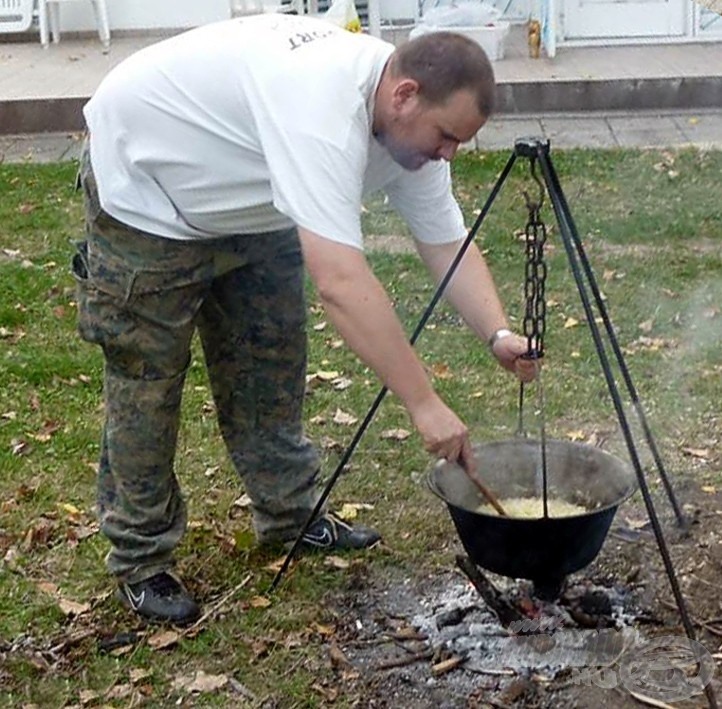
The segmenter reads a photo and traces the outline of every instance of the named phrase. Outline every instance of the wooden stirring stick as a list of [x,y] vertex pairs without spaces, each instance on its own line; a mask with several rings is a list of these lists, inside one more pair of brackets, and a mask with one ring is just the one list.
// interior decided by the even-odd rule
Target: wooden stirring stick
[[472,471],[464,467],[465,471],[470,480],[474,483],[485,498],[492,506],[497,511],[500,516],[508,516],[505,510],[500,503],[498,499],[490,489],[480,481]]

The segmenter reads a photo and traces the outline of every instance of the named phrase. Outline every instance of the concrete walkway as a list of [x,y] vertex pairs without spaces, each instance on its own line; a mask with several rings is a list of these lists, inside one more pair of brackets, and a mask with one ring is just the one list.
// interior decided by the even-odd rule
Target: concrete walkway
[[[511,150],[517,137],[547,137],[551,142],[552,150],[578,148],[671,148],[694,147],[701,149],[722,149],[722,109],[716,110],[661,112],[620,112],[565,114],[543,114],[532,116],[501,115],[496,117],[477,135],[476,140],[464,147],[485,150]],[[0,163],[14,163],[31,162],[36,163],[66,161],[76,159],[80,151],[81,133],[48,133],[0,136]]]
[[[505,116],[535,116],[540,113],[648,110],[662,112],[689,109],[722,109],[722,42],[600,47],[561,47],[555,58],[529,59],[524,26],[514,26],[507,38],[505,56],[494,64],[498,88],[499,112]],[[83,130],[81,109],[102,79],[116,64],[143,47],[163,39],[167,34],[122,35],[114,35],[110,50],[105,52],[96,38],[70,37],[44,50],[37,42],[11,42],[0,44],[0,135]],[[602,140],[602,134],[615,134],[615,127],[591,122],[580,128],[593,141]],[[408,27],[385,31],[385,38],[399,45],[408,35]],[[548,130],[554,134],[556,123],[549,123]],[[680,137],[696,140],[695,134]],[[622,135],[619,144],[624,145],[627,138]],[[701,120],[699,133],[706,129]]]
[[550,140],[552,149],[579,148],[666,148],[695,147],[703,149],[722,149],[722,109],[709,109],[666,111],[601,112],[563,113],[527,115],[509,114],[496,116],[477,134],[475,147],[482,149],[500,149],[511,148],[516,138],[528,136],[543,136]]

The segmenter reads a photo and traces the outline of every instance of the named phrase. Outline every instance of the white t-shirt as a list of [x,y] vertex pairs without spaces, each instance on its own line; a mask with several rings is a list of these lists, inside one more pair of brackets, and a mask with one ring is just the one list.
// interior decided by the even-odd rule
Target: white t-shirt
[[120,221],[146,232],[177,239],[198,239],[232,234],[261,233],[297,225],[335,241],[362,249],[360,218],[363,197],[382,188],[420,241],[442,243],[463,238],[465,230],[460,210],[452,195],[449,165],[432,161],[413,173],[396,164],[371,133],[374,94],[393,46],[373,37],[348,32],[321,20],[281,15],[261,15],[206,25],[141,50],[111,70],[83,111],[90,133],[91,158],[103,209]]

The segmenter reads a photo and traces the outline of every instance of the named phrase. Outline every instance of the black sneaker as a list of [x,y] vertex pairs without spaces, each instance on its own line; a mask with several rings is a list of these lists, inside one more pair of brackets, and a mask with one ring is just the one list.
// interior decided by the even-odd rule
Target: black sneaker
[[116,594],[123,605],[148,620],[168,622],[178,625],[187,625],[198,619],[200,615],[200,607],[188,593],[180,581],[169,572],[161,572],[140,582],[120,585]]
[[330,550],[335,549],[341,550],[348,549],[362,549],[371,547],[380,541],[381,535],[374,529],[361,525],[351,526],[333,513],[327,513],[312,524],[303,536],[302,545],[307,548]]

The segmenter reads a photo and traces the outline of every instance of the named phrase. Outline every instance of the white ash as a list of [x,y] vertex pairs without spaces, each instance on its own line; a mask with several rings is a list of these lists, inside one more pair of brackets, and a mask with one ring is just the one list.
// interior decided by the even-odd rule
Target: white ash
[[634,618],[624,609],[623,594],[612,589],[584,586],[582,590],[600,590],[608,595],[612,608],[611,616],[617,627],[604,630],[579,629],[563,606],[557,603],[536,603],[541,611],[540,618],[524,620],[523,631],[532,635],[518,635],[503,627],[472,585],[463,578],[453,581],[435,597],[419,599],[420,609],[410,619],[411,624],[427,637],[431,647],[445,647],[449,652],[466,657],[465,669],[471,671],[490,671],[509,670],[517,672],[534,671],[554,674],[566,668],[603,667],[613,663],[637,638],[637,632],[627,626]]

